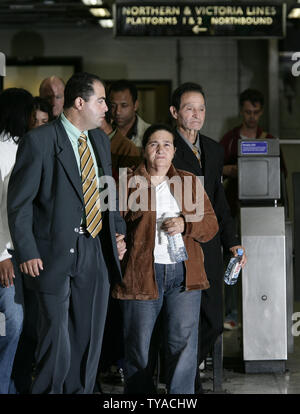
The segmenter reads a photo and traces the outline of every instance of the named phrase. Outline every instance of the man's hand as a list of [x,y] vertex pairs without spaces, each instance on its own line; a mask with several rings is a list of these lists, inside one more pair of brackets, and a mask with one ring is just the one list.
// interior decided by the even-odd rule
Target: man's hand
[[243,269],[247,262],[247,257],[245,253],[245,248],[243,246],[239,245],[236,246],[234,246],[229,249],[236,258],[238,256],[237,251],[239,249],[243,249],[243,254],[242,259],[240,263]]
[[171,236],[172,236],[179,233],[183,233],[185,229],[185,222],[182,216],[179,217],[175,217],[166,219],[162,224],[161,227],[162,230],[166,232]]
[[39,276],[40,272],[40,270],[43,270],[43,264],[42,260],[38,258],[39,259],[32,259],[20,264],[20,268],[21,272],[29,275],[33,277]]
[[4,287],[9,288],[7,287],[13,286],[13,278],[15,278],[13,264],[11,260],[12,259],[6,259],[0,262],[0,284]]
[[125,236],[122,234],[116,233],[116,239],[118,252],[119,260],[122,260],[126,251],[127,251],[126,246],[126,244],[124,240]]

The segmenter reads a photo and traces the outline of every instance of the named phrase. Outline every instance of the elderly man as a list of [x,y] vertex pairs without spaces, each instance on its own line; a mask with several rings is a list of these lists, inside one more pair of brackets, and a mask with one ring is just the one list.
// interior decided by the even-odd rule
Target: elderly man
[[[203,291],[200,316],[198,363],[202,362],[212,348],[217,338],[223,331],[223,265],[221,245],[233,254],[237,256],[237,249],[241,247],[235,234],[235,230],[229,207],[226,200],[222,183],[223,149],[220,144],[200,133],[205,120],[206,108],[204,91],[200,85],[193,83],[184,83],[173,92],[170,110],[172,116],[176,122],[177,147],[173,163],[176,168],[191,172],[198,176],[204,176],[204,187],[213,207],[218,220],[220,230],[212,240],[202,245],[205,259],[205,269],[211,287]],[[196,376],[196,391],[201,393],[200,375]],[[243,267],[246,262],[245,253],[242,260]]]
[[39,306],[39,330],[37,350],[37,368],[32,390],[33,394],[87,394],[93,392],[101,348],[110,284],[121,279],[120,262],[126,250],[124,240],[125,224],[119,213],[117,203],[115,207],[105,211],[104,204],[101,200],[102,176],[111,176],[110,139],[99,129],[107,110],[103,82],[95,75],[84,73],[75,73],[66,84],[64,110],[63,114],[53,122],[30,131],[20,144],[8,191],[8,217],[10,230],[21,271],[25,274],[26,284],[37,291]]
[[64,102],[64,90],[65,86],[64,81],[60,78],[55,76],[51,76],[43,80],[40,85],[39,92],[40,97],[45,99],[51,104],[52,108],[53,117],[56,118],[63,112]]

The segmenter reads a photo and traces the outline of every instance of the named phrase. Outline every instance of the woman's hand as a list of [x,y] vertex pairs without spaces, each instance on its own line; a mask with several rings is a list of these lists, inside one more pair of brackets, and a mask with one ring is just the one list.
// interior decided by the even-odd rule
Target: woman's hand
[[184,218],[180,216],[180,217],[169,218],[165,220],[162,224],[161,229],[166,232],[170,235],[172,236],[179,233],[183,233],[185,229],[185,223]]
[[9,286],[13,286],[13,278],[15,278],[13,265],[11,259],[6,259],[0,262],[0,283],[2,287],[4,287],[8,288]]
[[124,241],[125,236],[122,234],[116,233],[116,238],[118,254],[119,260],[122,260],[126,251],[127,251],[126,246],[125,239]]

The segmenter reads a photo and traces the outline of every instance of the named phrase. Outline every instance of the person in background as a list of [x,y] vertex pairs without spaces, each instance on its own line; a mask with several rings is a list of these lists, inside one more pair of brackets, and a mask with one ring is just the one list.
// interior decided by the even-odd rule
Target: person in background
[[[188,82],[181,85],[173,92],[171,101],[170,112],[176,123],[175,135],[177,140],[177,147],[173,163],[175,167],[193,173],[197,176],[204,176],[204,188],[210,200],[218,220],[219,231],[213,239],[202,246],[205,259],[205,268],[210,285],[209,289],[203,291],[200,316],[199,334],[198,367],[212,350],[217,338],[223,331],[223,294],[224,272],[222,253],[222,247],[236,256],[238,248],[242,248],[236,235],[234,224],[225,195],[222,180],[223,158],[224,153],[221,145],[200,133],[204,124],[206,112],[206,104],[205,95],[202,87],[196,83]],[[196,377],[196,393],[203,392],[198,370]],[[245,248],[241,265],[246,265]]]
[[[124,351],[122,329],[122,316],[119,302],[110,296],[101,354],[98,371],[96,392],[101,388],[101,380],[109,382],[117,382],[122,383],[123,379],[123,363]],[[111,120],[111,104],[107,98],[106,103],[109,109],[105,114],[105,118],[102,123],[100,129],[107,134],[110,140],[110,144],[112,163],[112,174],[116,181],[119,182],[119,168],[136,167],[141,161],[141,152],[132,141],[123,135],[118,128],[112,125]]]
[[[0,93],[0,212],[0,311],[4,318],[4,331],[0,336],[0,394],[8,394],[17,392],[15,382],[12,376],[13,365],[23,325],[24,313],[24,303],[22,275],[16,263],[16,260],[13,243],[9,232],[7,210],[7,190],[10,177],[14,164],[19,143],[28,129],[29,121],[32,112],[33,102],[33,97],[28,91],[20,88],[9,88]],[[22,354],[24,358],[30,358],[30,356]],[[20,367],[16,367],[18,373]],[[31,371],[26,374],[30,375]],[[20,362],[22,365],[22,357]]]
[[86,73],[76,73],[68,80],[65,90],[64,112],[58,119],[42,127],[31,130],[22,140],[17,153],[16,162],[10,178],[7,203],[9,227],[19,264],[29,288],[36,290],[39,304],[39,326],[35,376],[32,387],[32,394],[86,394],[93,393],[100,354],[108,300],[110,284],[121,280],[120,260],[126,251],[124,239],[126,226],[118,211],[118,202],[109,210],[103,208],[100,191],[103,187],[102,176],[111,176],[110,144],[107,137],[99,128],[107,110],[104,85],[97,75]]
[[[38,318],[39,314],[38,309],[38,300],[34,291],[27,288],[24,282],[23,287],[24,302],[26,307],[22,333],[20,339],[15,359],[13,374],[16,387],[19,393],[23,394],[27,394],[30,392],[32,377],[35,367],[35,352],[37,344],[38,326]],[[45,124],[52,120],[52,107],[46,100],[37,96],[33,98],[33,107],[29,123],[29,130]]]
[[45,99],[38,97],[34,97],[33,105],[33,109],[31,117],[30,122],[29,128],[32,129],[45,124],[51,121],[52,119],[52,108],[50,104]]
[[119,80],[112,83],[109,87],[108,92],[108,96],[112,106],[112,117],[115,124],[123,135],[132,140],[132,141],[138,148],[142,148],[142,140],[144,132],[150,125],[141,118],[137,113],[139,105],[137,88],[134,83],[128,80]]
[[[232,216],[235,222],[235,232],[239,233],[239,212],[240,207],[238,195],[238,164],[237,160],[238,148],[238,139],[267,139],[274,138],[271,134],[263,130],[259,125],[260,120],[263,114],[264,106],[264,96],[259,90],[253,89],[246,89],[240,94],[239,99],[240,114],[242,119],[242,123],[226,133],[222,138],[220,143],[224,149],[224,164],[223,171],[225,194],[230,207]],[[224,328],[228,330],[236,329],[238,326],[238,319],[239,283],[233,286],[225,286],[225,313]],[[282,153],[280,151],[281,177],[282,190],[287,174],[287,172]],[[225,262],[228,262],[230,258],[225,250],[224,255]]]
[[108,136],[110,138],[112,163],[113,175],[116,180],[118,180],[119,168],[125,168],[129,167],[136,166],[140,163],[141,159],[141,151],[132,141],[122,134],[120,130],[116,126],[112,125],[111,114],[111,105],[107,99],[108,110],[105,115],[105,118],[102,123],[101,128]]
[[[121,301],[123,313],[125,357],[124,365],[125,393],[149,394],[156,393],[152,376],[150,354],[155,350],[150,349],[154,331],[161,311],[163,312],[162,331],[164,335],[166,355],[166,385],[168,394],[194,394],[194,381],[197,369],[197,352],[199,315],[202,289],[207,289],[209,285],[204,268],[204,258],[200,243],[209,241],[218,231],[217,219],[200,181],[192,174],[175,169],[172,162],[175,153],[174,136],[170,127],[160,124],[154,124],[145,131],[143,139],[144,161],[132,172],[128,174],[128,187],[126,192],[127,210],[123,213],[127,226],[127,249],[122,264],[124,275],[122,283],[115,286],[113,290],[113,296]],[[188,258],[176,262],[170,253],[170,246],[168,236],[172,236],[182,234]],[[137,186],[140,190],[138,206],[134,203]],[[187,193],[191,197],[193,209],[186,205]],[[175,190],[170,180],[179,182],[180,191]],[[144,194],[145,205],[141,202]],[[120,200],[124,196],[120,192]],[[193,220],[188,219],[193,215]]]
[[[264,97],[262,93],[255,89],[245,89],[240,95],[239,100],[240,114],[242,119],[242,123],[226,133],[222,138],[220,142],[224,149],[224,162],[223,173],[224,179],[227,179],[226,185],[226,194],[231,210],[233,216],[236,217],[238,212],[239,205],[238,200],[237,182],[238,174],[237,160],[238,148],[238,140],[243,138],[246,139],[263,139],[274,138],[274,136],[264,130],[259,126],[259,122],[263,114],[264,106]],[[287,175],[287,171],[283,157],[281,152],[280,156],[281,170],[283,171],[285,178]]]
[[40,85],[39,92],[39,96],[44,99],[48,101],[52,108],[52,114],[53,118],[57,118],[63,111],[64,103],[64,91],[65,85],[62,79],[58,77],[53,75],[43,80]]

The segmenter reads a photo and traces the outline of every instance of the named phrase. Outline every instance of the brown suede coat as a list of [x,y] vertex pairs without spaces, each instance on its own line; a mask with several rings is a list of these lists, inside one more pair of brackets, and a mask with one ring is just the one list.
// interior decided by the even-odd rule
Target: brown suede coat
[[[151,186],[150,177],[146,170],[144,162],[135,171],[127,175],[127,186],[125,190],[128,194],[123,193],[120,185],[120,206],[123,205],[123,213],[127,226],[127,251],[122,261],[123,277],[123,283],[115,286],[112,293],[113,297],[120,299],[150,300],[158,298],[158,290],[155,277],[153,250],[155,246],[156,214],[155,207],[155,187]],[[213,238],[218,230],[218,223],[213,209],[199,179],[194,175],[188,172],[175,169],[172,164],[167,175],[169,179],[178,180],[180,186],[170,184],[171,191],[180,206],[182,205],[182,215],[185,219],[185,231],[183,236],[188,258],[185,262],[186,273],[185,282],[185,290],[198,290],[207,289],[209,285],[204,268],[204,257],[200,242],[206,242]],[[197,209],[187,210],[180,198],[180,191],[182,191],[182,200],[192,192],[191,202],[195,203],[196,197],[196,185],[199,185],[203,208],[196,213]],[[134,201],[140,202],[146,199],[147,211],[142,211],[133,206]],[[184,177],[188,177],[192,185],[183,186]],[[195,221],[189,221],[192,214]],[[123,202],[127,201],[125,210]],[[183,190],[186,189],[186,196]],[[142,177],[142,181],[137,177]]]

